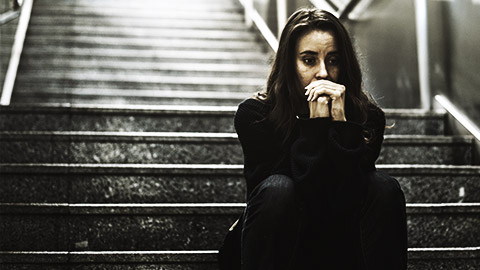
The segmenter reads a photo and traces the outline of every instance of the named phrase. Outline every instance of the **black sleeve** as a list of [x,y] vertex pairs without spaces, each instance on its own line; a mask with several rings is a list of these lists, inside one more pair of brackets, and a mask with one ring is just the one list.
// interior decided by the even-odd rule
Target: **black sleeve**
[[[351,122],[332,121],[327,118],[299,119],[300,137],[293,143],[291,151],[291,163],[293,176],[300,184],[300,189],[308,199],[319,200],[324,195],[323,202],[328,204],[333,213],[342,215],[353,210],[360,201],[366,189],[365,173],[370,170],[375,169],[375,161],[378,157],[383,139],[383,133],[385,120],[382,112],[379,108],[375,115],[372,115],[364,126]],[[368,129],[372,129],[371,133],[375,133],[367,144],[365,137]]]
[[279,147],[275,145],[274,140],[273,128],[270,123],[266,121],[267,111],[266,105],[260,101],[252,99],[247,99],[239,105],[234,119],[234,123],[237,134],[243,150],[244,160],[244,174],[247,184],[247,195],[261,181],[268,177],[272,171],[275,164],[275,157],[279,155],[280,151]]
[[368,170],[375,170],[375,162],[379,156],[381,151],[381,147],[384,139],[384,134],[386,123],[385,115],[382,109],[375,106],[369,114],[368,120],[365,125],[365,129],[367,132],[366,136],[368,140],[367,146],[367,150],[365,154],[362,158],[361,163],[362,167]]

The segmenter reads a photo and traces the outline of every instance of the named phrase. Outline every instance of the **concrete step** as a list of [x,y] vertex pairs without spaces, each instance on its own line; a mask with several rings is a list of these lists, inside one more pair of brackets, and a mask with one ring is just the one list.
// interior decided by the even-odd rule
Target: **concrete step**
[[[116,163],[143,163],[216,164],[243,164],[243,156],[241,148],[235,133],[148,132],[100,132],[78,131],[2,131],[0,135],[0,162],[5,163]],[[386,135],[382,151],[377,163],[382,164],[440,164],[463,165],[472,164],[472,151],[473,139],[469,136],[456,136]]]
[[469,136],[442,136],[420,135],[386,135],[379,158],[377,159],[377,163],[382,164],[439,164],[468,165],[473,164],[472,148],[473,144],[473,137]]
[[103,16],[93,17],[80,17],[76,18],[71,16],[62,16],[49,14],[48,16],[35,16],[30,19],[30,25],[41,26],[59,25],[68,26],[72,25],[93,26],[104,26],[106,25],[120,27],[133,27],[152,28],[159,29],[163,28],[174,29],[201,29],[234,30],[241,30],[245,31],[246,28],[244,23],[235,20],[233,21],[224,21],[220,22],[217,20],[199,20],[185,19],[143,18],[142,17],[134,18],[107,17]]
[[[105,62],[108,63],[117,61],[120,65],[126,62],[133,62],[132,65],[139,61],[142,61],[149,65],[153,63],[166,62],[166,63],[175,62],[182,64],[207,64],[262,65],[267,68],[268,62],[268,56],[260,52],[244,51],[240,52],[228,51],[198,50],[191,49],[178,51],[166,49],[159,50],[153,49],[154,50],[117,49],[104,49],[74,48],[64,49],[58,48],[58,53],[55,53],[55,49],[46,49],[42,56],[42,49],[36,48],[31,48],[26,50],[22,56],[26,64],[21,66],[28,66],[28,63],[36,62],[40,62],[50,66],[60,62],[65,63],[67,58],[70,62],[83,61],[95,61],[99,63]],[[35,74],[24,74],[21,69],[18,75],[31,76],[35,76]],[[264,79],[261,85],[265,83]]]
[[33,85],[25,86],[15,88],[12,99],[12,103],[18,103],[26,105],[31,104],[45,103],[66,104],[84,104],[91,104],[91,106],[103,106],[115,106],[114,103],[118,106],[147,106],[169,105],[182,106],[187,105],[200,106],[236,106],[243,100],[253,95],[247,92],[227,91],[227,88],[223,91],[201,91],[193,89],[187,90],[174,90],[134,89],[130,90],[126,89],[108,89],[104,88],[100,91],[92,85],[91,88],[73,87],[51,88],[47,89],[42,87],[40,92],[38,85]]
[[187,202],[196,203],[203,203],[244,202],[246,189],[243,176],[243,165],[159,164],[148,165],[144,164],[0,164],[0,172],[2,176],[0,180],[0,202],[9,202],[56,203],[60,202],[79,203],[183,203]]
[[76,18],[85,17],[99,17],[99,16],[115,18],[115,17],[126,18],[144,18],[148,19],[152,18],[173,19],[183,19],[200,20],[204,19],[208,20],[227,21],[238,21],[240,24],[244,19],[244,15],[238,12],[220,11],[199,12],[195,10],[156,9],[149,9],[149,8],[133,10],[127,7],[119,7],[117,8],[113,6],[106,9],[102,9],[93,7],[87,8],[73,8],[61,5],[50,5],[47,7],[43,7],[37,8],[35,5],[32,10],[32,17],[37,16],[71,16]]
[[257,51],[263,48],[256,41],[230,40],[200,39],[192,39],[188,37],[182,38],[156,38],[132,37],[126,38],[122,37],[94,36],[67,36],[37,35],[33,32],[28,34],[25,42],[26,46],[43,47],[52,45],[70,48],[78,47],[79,48],[127,48],[140,49],[163,50],[196,50],[207,51],[212,50],[216,51],[220,50],[227,51]]
[[[40,131],[134,131],[157,132],[234,132],[233,119],[237,106],[184,106],[110,105],[102,105],[50,104],[13,104],[9,106],[0,107],[0,130],[9,131],[35,130]],[[429,112],[415,111],[407,113],[402,110],[392,109],[385,109],[388,125],[396,124],[391,128],[386,129],[387,134],[444,135],[445,114],[438,112]],[[201,92],[195,96],[194,92],[176,96],[180,99],[187,100],[189,96],[194,99],[221,97],[221,93],[213,92],[209,95]],[[248,93],[242,93],[235,97],[231,94],[224,96],[241,101],[242,97],[248,97]],[[168,98],[168,94],[161,91],[155,91],[160,95],[147,97],[151,99],[163,97]],[[80,94],[88,92],[96,94],[96,89],[83,89]],[[111,98],[119,94],[120,90],[112,90]]]
[[98,18],[107,15],[112,15],[117,16],[120,14],[125,14],[129,16],[135,16],[139,14],[151,14],[151,11],[158,11],[159,13],[174,12],[182,11],[180,12],[217,13],[229,13],[238,14],[243,12],[243,7],[237,2],[207,4],[195,1],[196,2],[179,2],[175,1],[165,2],[160,2],[144,4],[140,2],[130,3],[111,3],[102,1],[98,3],[85,3],[75,2],[56,4],[46,2],[44,3],[39,3],[34,5],[35,15],[45,15],[48,10],[57,15],[61,14],[82,15],[88,14],[97,15]]
[[[220,246],[226,231],[244,209],[244,204],[13,204],[1,203],[0,212],[2,217],[1,232],[3,240],[0,247],[4,251],[27,251],[106,250],[190,250],[196,249],[205,250],[216,249]],[[407,204],[407,219],[409,230],[409,247],[453,247],[480,246],[480,203],[457,204]]]
[[147,1],[149,2],[141,1],[136,1],[135,3],[129,2],[120,2],[102,1],[93,3],[85,1],[70,1],[59,5],[55,2],[44,1],[35,4],[35,8],[45,10],[57,11],[59,10],[64,11],[66,6],[75,11],[80,10],[105,9],[113,8],[116,10],[123,10],[128,9],[133,13],[146,10],[157,10],[161,11],[166,10],[183,10],[203,12],[221,11],[240,12],[243,10],[239,2],[233,1],[228,1],[222,2],[218,1],[214,3],[202,2],[197,1],[193,2],[179,1]]
[[[173,79],[165,79],[172,77],[176,79],[179,84],[184,80],[191,78],[203,78],[204,81],[213,82],[218,78],[222,80],[231,80],[235,78],[240,78],[245,80],[254,79],[257,86],[265,81],[266,73],[265,67],[262,71],[247,71],[245,72],[232,70],[237,66],[246,66],[243,64],[207,64],[205,70],[201,69],[202,64],[193,64],[190,69],[184,68],[190,64],[182,63],[173,66],[172,70],[162,65],[162,68],[147,69],[153,66],[149,63],[143,64],[133,62],[130,68],[128,68],[128,61],[121,61],[118,66],[114,69],[115,61],[108,61],[105,66],[103,63],[94,64],[90,67],[78,67],[70,62],[65,62],[61,65],[53,65],[51,62],[41,67],[24,66],[21,72],[35,75],[18,76],[26,81],[35,80],[41,81],[42,77],[54,80],[76,80],[83,78],[94,81],[109,81],[114,80],[119,77],[132,77],[123,81],[139,82],[142,79],[147,79],[147,82],[168,82]],[[230,67],[231,70],[215,71],[215,65],[217,70],[223,66]],[[154,77],[161,77],[157,80],[150,79]]]
[[[61,265],[67,263],[76,269],[100,269],[108,269],[125,270],[134,268],[149,269],[152,267],[159,267],[166,270],[209,270],[216,269],[217,250],[190,250],[188,251],[80,251],[64,252],[60,251],[48,252],[31,252],[27,251],[15,252],[0,252],[0,260],[10,264],[4,265],[4,270],[13,270],[22,269],[26,270],[35,269],[66,269]],[[408,266],[408,270],[433,270],[444,269],[471,270],[480,267],[480,247],[467,247],[463,248],[413,248],[409,249],[408,254],[409,259]],[[31,263],[37,263],[33,266]]]
[[77,60],[92,60],[101,61],[105,60],[109,61],[118,60],[121,62],[129,60],[137,61],[145,59],[146,63],[157,62],[164,62],[175,61],[181,63],[218,63],[216,62],[225,63],[266,64],[268,60],[268,56],[262,52],[256,51],[233,52],[218,50],[220,51],[183,50],[179,51],[169,50],[142,50],[115,48],[85,48],[71,47],[50,46],[41,48],[33,47],[26,47],[22,53],[22,57],[35,59],[42,58],[45,63],[45,58],[54,61],[58,61],[67,57],[73,62]]
[[[238,1],[226,0],[207,1],[203,0],[198,0],[194,2],[186,0],[167,1],[165,0],[137,0],[134,4],[130,1],[122,1],[104,0],[96,2],[85,0],[76,0],[74,1],[64,1],[61,6],[91,8],[93,7],[98,8],[113,7],[118,7],[134,9],[172,8],[176,8],[180,7],[204,10],[223,10],[234,7],[240,8],[240,4]],[[49,8],[58,5],[58,1],[44,0],[35,4],[36,7]]]
[[253,64],[243,63],[239,64],[225,63],[190,63],[160,62],[129,61],[109,60],[99,61],[91,59],[89,60],[79,60],[74,62],[64,59],[56,59],[52,62],[50,58],[45,60],[32,63],[24,61],[20,67],[24,72],[39,74],[46,73],[61,73],[70,70],[79,73],[122,73],[126,73],[134,75],[139,73],[146,74],[158,74],[196,77],[200,76],[211,77],[216,76],[223,77],[227,76],[246,77],[253,77],[265,79],[267,75],[267,67],[263,64]]
[[[180,203],[206,203],[245,202],[246,185],[243,176],[243,165],[184,164],[49,164],[0,164],[0,202],[7,203]],[[389,174],[398,180],[409,203],[435,203],[480,202],[480,166],[414,165],[378,165],[379,170]]]
[[245,92],[252,93],[259,90],[264,80],[263,78],[233,77],[204,77],[200,76],[194,77],[186,77],[171,75],[163,75],[160,71],[157,75],[153,74],[138,74],[134,76],[128,76],[128,73],[94,73],[88,74],[84,73],[67,72],[63,73],[19,74],[17,77],[18,82],[14,89],[30,88],[35,85],[38,92],[46,88],[52,88],[56,89],[61,88],[88,88],[97,89],[97,93],[101,89],[120,89],[135,90],[139,89],[148,90],[156,89],[161,90],[204,91],[228,91],[230,88],[237,92]]
[[87,36],[108,36],[128,38],[128,37],[161,38],[178,38],[201,39],[228,40],[240,40],[247,41],[255,40],[256,36],[251,32],[245,29],[241,30],[221,30],[199,29],[183,29],[161,28],[131,27],[103,26],[93,26],[71,25],[67,26],[59,25],[40,26],[32,25],[27,30],[38,35],[61,36],[59,37],[70,36],[76,36],[80,35]]
[[[81,79],[81,75],[77,74],[69,74],[69,78],[59,79],[55,79],[52,74],[51,80],[33,75],[28,77],[24,76],[15,84],[13,96],[17,96],[17,90],[19,96],[30,96],[34,97],[47,96],[51,94],[57,94],[61,97],[74,99],[78,96],[80,99],[84,95],[87,97],[93,94],[83,89],[94,89],[93,96],[110,96],[114,93],[121,97],[126,96],[135,98],[135,92],[139,92],[139,98],[152,95],[160,97],[159,94],[178,91],[185,92],[221,92],[226,93],[231,88],[235,94],[241,92],[246,93],[242,97],[249,97],[255,92],[260,90],[261,86],[258,83],[262,80],[255,78],[240,78],[220,77],[216,78],[194,77],[164,76],[141,76],[135,77],[121,76],[121,74],[97,75],[93,75],[89,78]],[[70,103],[82,103],[81,99],[77,101],[74,100]],[[116,103],[113,101],[105,104]],[[142,82],[142,79],[150,80]],[[241,84],[243,80],[246,84]],[[159,90],[158,94],[154,93]]]

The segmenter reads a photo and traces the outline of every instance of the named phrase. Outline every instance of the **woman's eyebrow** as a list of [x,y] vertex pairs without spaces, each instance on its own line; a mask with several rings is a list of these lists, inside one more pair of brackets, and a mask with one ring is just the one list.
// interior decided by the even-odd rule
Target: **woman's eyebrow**
[[302,52],[301,51],[300,55],[307,54],[314,55],[318,55],[318,52],[313,51],[309,50],[307,50]]

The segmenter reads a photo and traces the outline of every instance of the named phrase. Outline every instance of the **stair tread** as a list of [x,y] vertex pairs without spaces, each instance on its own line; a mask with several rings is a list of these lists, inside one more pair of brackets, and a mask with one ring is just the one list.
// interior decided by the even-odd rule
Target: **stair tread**
[[[0,258],[12,261],[18,261],[22,258],[21,262],[38,262],[42,261],[47,262],[58,263],[71,261],[72,262],[114,262],[118,261],[134,263],[137,262],[216,262],[218,250],[169,250],[165,251],[159,250],[154,251],[0,251]],[[480,247],[448,247],[444,248],[408,248],[408,256],[410,260],[433,259],[450,259],[473,258],[480,258]]]
[[[101,96],[114,98],[115,97],[162,98],[203,99],[209,99],[213,100],[217,99],[233,99],[239,102],[252,95],[246,92],[232,91],[229,92],[220,90],[213,91],[194,90],[196,89],[189,90],[163,89],[165,90],[143,89],[102,89],[100,92],[98,89],[90,88],[84,88],[80,87],[76,88],[54,88],[42,89],[42,93],[45,95],[65,95],[76,98],[70,98],[68,103],[60,103],[63,104],[68,104],[67,106],[76,106],[76,101],[82,103],[81,97],[95,96],[97,97]],[[103,104],[94,103],[90,106],[135,106],[148,108],[151,106],[167,106],[165,105],[158,105],[146,104],[136,105],[128,102],[120,104],[112,104],[111,102]],[[29,88],[16,89],[15,94],[21,94],[26,95],[32,93],[38,95],[36,91],[39,87],[38,85],[33,86]],[[28,106],[28,104],[39,104],[36,102],[32,103],[24,103],[24,105]],[[88,106],[88,104],[82,104],[82,106]],[[173,106],[182,106],[183,104]]]
[[92,70],[96,70],[97,73],[100,70],[107,70],[111,72],[118,70],[124,72],[141,71],[173,73],[176,72],[201,72],[207,75],[209,73],[218,75],[223,72],[234,72],[237,76],[243,73],[249,72],[257,74],[257,77],[262,77],[266,71],[265,64],[255,63],[188,63],[166,62],[157,62],[106,60],[80,60],[76,61],[64,60],[60,62],[54,61],[55,62],[50,61],[41,61],[41,63],[36,63],[36,65],[29,65],[22,69],[25,71],[42,73],[42,71],[57,73],[64,73],[64,69],[68,68],[76,70],[76,72]]
[[[130,139],[133,141],[187,141],[199,141],[230,142],[237,142],[238,136],[236,133],[228,132],[154,132],[112,131],[0,131],[0,136],[5,140],[17,140],[33,138],[36,140],[65,139],[69,139],[85,141],[92,140],[112,140],[110,141]],[[460,144],[472,144],[474,137],[470,135],[457,135],[453,136],[437,135],[384,135],[384,144],[449,144],[453,143]]]
[[220,29],[245,30],[245,26],[237,21],[224,21],[221,23],[215,20],[210,20],[206,19],[202,20],[195,20],[189,19],[187,20],[178,18],[176,19],[152,18],[114,18],[106,17],[76,18],[73,21],[71,16],[53,16],[50,15],[46,16],[35,16],[30,19],[31,24],[40,26],[43,25],[49,25],[54,23],[58,25],[68,25],[74,23],[78,25],[90,26],[103,25],[107,24],[118,27],[126,26],[131,27],[140,26],[144,28],[164,28],[175,29],[177,28],[182,29],[186,28],[191,29]]
[[[24,214],[47,215],[67,214],[82,215],[240,215],[243,211],[246,205],[245,203],[0,203],[0,213],[5,214]],[[480,202],[473,202],[471,203],[406,203],[406,211],[408,215],[431,214],[437,215],[450,214],[480,214]]]
[[239,13],[235,13],[222,11],[202,12],[185,10],[165,10],[161,11],[157,10],[145,10],[137,12],[132,12],[127,8],[119,8],[115,9],[112,7],[108,11],[102,12],[94,9],[73,10],[69,7],[60,7],[55,9],[47,9],[37,10],[35,7],[32,11],[32,16],[46,15],[51,16],[59,15],[62,16],[86,17],[106,16],[111,17],[134,18],[138,17],[145,18],[156,18],[160,17],[165,19],[168,18],[172,18],[176,19],[180,18],[197,20],[200,19],[216,20],[221,21],[238,21],[240,24],[243,20],[243,15]]
[[134,37],[147,37],[151,38],[162,37],[183,37],[191,39],[219,39],[228,40],[232,39],[247,40],[254,40],[255,36],[250,32],[243,29],[239,30],[232,29],[227,30],[211,29],[193,29],[180,28],[176,29],[168,28],[151,28],[128,26],[122,26],[118,27],[114,26],[107,27],[103,26],[80,26],[76,25],[66,27],[62,25],[54,26],[50,25],[48,26],[32,26],[27,30],[33,32],[37,35],[42,35],[42,34],[67,36],[71,35],[92,36],[111,36]]
[[105,58],[113,57],[114,58],[135,58],[136,61],[140,58],[149,58],[151,63],[156,58],[160,58],[164,61],[168,61],[168,59],[211,59],[226,60],[243,59],[247,58],[257,62],[260,60],[265,61],[267,57],[264,53],[257,51],[233,52],[219,50],[219,51],[182,50],[177,51],[160,49],[152,50],[139,50],[129,49],[107,48],[98,48],[92,49],[88,48],[74,47],[69,48],[49,46],[46,48],[26,48],[24,51],[25,57],[29,57],[32,54],[37,54],[44,57],[49,54],[60,56],[60,55],[72,57],[100,57],[97,61],[101,61],[101,57]]
[[148,83],[167,84],[192,85],[206,84],[211,85],[221,85],[230,86],[232,85],[257,86],[261,85],[264,80],[258,76],[256,77],[226,77],[214,76],[210,77],[202,76],[190,77],[166,75],[161,73],[153,74],[137,73],[139,74],[130,74],[126,77],[126,73],[102,73],[93,71],[88,73],[73,72],[57,73],[37,73],[34,75],[21,75],[20,77],[25,80],[35,80],[39,85],[44,81],[48,82],[52,80],[63,81],[70,81],[83,80],[87,81],[116,82]]
[[[0,107],[0,111],[9,112],[40,112],[38,111],[46,112],[50,111],[55,112],[62,111],[69,112],[74,111],[83,112],[81,111],[99,113],[147,113],[158,114],[169,113],[173,111],[177,113],[192,114],[200,112],[222,113],[223,114],[234,115],[234,114],[238,106],[202,106],[180,105],[132,105],[126,104],[122,105],[104,104],[98,104],[94,105],[86,104],[43,103],[29,104],[24,104],[19,103],[8,106],[4,106]],[[445,117],[445,112],[434,112],[419,110],[413,110],[407,114],[401,114],[410,117]],[[390,116],[395,116],[399,114],[398,109],[387,109],[383,109],[387,118]]]
[[[230,174],[239,175],[243,174],[243,164],[147,164],[123,163],[119,164],[111,163],[78,163],[74,164],[70,163],[0,163],[0,171],[3,173],[40,173],[57,174],[70,173],[74,174],[88,173],[111,174],[125,173],[146,174],[168,174],[172,173],[185,174],[203,174],[207,173]],[[388,172],[390,174],[412,174],[435,175],[476,175],[480,174],[480,165],[466,165],[422,164],[377,164],[376,167],[380,170]]]
[[208,50],[214,50],[218,49],[227,50],[244,50],[259,51],[259,46],[254,41],[234,40],[216,40],[212,39],[208,40],[198,39],[192,39],[187,37],[181,38],[155,38],[155,39],[140,37],[131,37],[127,38],[121,37],[95,36],[63,36],[39,35],[31,34],[26,37],[26,43],[30,42],[38,46],[43,44],[46,46],[50,46],[54,44],[58,47],[71,47],[78,46],[94,48],[99,48],[106,47],[111,48],[124,47],[147,48],[175,50],[195,49]]

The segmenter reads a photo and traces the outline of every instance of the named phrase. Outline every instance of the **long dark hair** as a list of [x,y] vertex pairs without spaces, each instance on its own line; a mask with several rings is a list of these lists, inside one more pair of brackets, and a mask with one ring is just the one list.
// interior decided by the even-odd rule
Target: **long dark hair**
[[266,89],[262,92],[258,93],[256,97],[271,106],[271,111],[267,118],[273,122],[276,130],[286,141],[291,134],[295,123],[295,116],[302,111],[308,110],[308,104],[305,97],[298,93],[301,87],[296,70],[296,46],[299,38],[313,30],[332,31],[335,37],[336,45],[340,58],[340,74],[338,82],[346,87],[345,98],[345,111],[347,120],[363,124],[367,119],[367,112],[376,106],[362,90],[362,76],[359,64],[347,31],[337,18],[329,12],[314,8],[309,10],[304,8],[298,10],[290,16],[281,34],[279,45],[267,82]]

